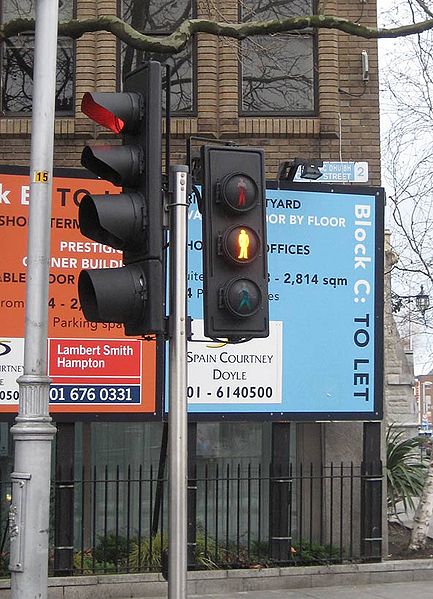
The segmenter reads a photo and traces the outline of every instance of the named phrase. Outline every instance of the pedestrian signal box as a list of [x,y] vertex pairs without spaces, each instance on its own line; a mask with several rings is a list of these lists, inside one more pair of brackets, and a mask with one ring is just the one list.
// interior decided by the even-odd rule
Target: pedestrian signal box
[[227,338],[233,342],[246,338],[267,337],[269,333],[268,285],[267,262],[265,184],[264,154],[263,149],[221,146],[203,146],[202,151],[203,181],[202,197],[203,225],[204,312],[204,334],[212,338]]

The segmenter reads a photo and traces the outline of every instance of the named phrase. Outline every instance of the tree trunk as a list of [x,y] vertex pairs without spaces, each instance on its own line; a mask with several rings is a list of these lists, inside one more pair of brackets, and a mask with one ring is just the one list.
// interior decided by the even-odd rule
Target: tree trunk
[[413,527],[410,540],[409,549],[415,551],[424,547],[427,539],[427,535],[433,512],[433,450],[431,456],[431,457],[423,490],[414,516]]

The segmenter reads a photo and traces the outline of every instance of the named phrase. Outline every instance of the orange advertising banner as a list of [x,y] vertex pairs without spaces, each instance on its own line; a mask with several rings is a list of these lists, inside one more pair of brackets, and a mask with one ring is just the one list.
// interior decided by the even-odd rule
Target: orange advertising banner
[[[116,413],[155,416],[161,415],[161,401],[157,400],[156,363],[157,345],[155,340],[125,338],[122,324],[92,323],[85,320],[79,304],[77,286],[80,269],[122,267],[122,252],[82,237],[78,222],[78,204],[85,194],[119,193],[119,189],[104,181],[85,177],[82,171],[70,170],[56,172],[53,179],[51,229],[51,260],[49,280],[48,321],[48,345],[47,349],[48,373],[52,380],[50,391],[50,411],[57,413],[111,414]],[[29,176],[11,168],[0,168],[0,412],[17,412],[19,394],[16,380],[23,372],[25,305],[29,192]]]

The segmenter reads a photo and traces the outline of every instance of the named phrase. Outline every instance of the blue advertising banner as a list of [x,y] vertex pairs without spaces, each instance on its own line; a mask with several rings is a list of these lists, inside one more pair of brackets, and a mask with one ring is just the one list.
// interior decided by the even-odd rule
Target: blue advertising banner
[[188,406],[192,419],[219,417],[230,419],[252,417],[275,419],[344,419],[376,420],[382,417],[383,339],[382,327],[383,295],[383,190],[379,188],[306,184],[295,184],[289,189],[267,189],[267,200],[270,337],[235,345],[206,340],[203,335],[202,316],[203,295],[201,217],[196,200],[192,198],[189,213],[188,296],[189,315],[193,318],[192,339],[188,345]]

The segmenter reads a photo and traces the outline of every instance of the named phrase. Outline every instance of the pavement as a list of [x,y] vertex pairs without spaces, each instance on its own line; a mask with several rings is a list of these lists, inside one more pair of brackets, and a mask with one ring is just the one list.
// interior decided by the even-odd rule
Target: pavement
[[[415,582],[404,582],[358,585],[349,585],[330,587],[319,587],[304,589],[282,590],[247,591],[232,593],[228,596],[222,594],[188,595],[188,599],[432,599],[433,595],[433,581],[421,581]],[[156,597],[153,599],[166,599],[166,597]]]

